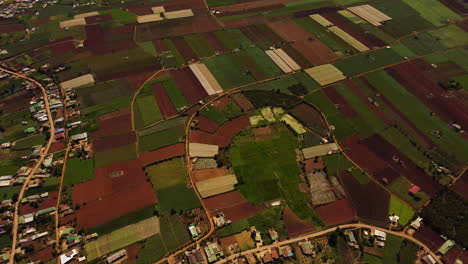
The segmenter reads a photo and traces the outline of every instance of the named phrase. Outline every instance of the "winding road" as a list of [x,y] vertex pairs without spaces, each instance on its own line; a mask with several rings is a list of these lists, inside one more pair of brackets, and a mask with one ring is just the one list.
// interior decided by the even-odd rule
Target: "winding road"
[[48,141],[42,154],[36,162],[36,163],[32,168],[30,174],[26,177],[18,195],[18,200],[14,206],[13,220],[12,233],[12,241],[11,252],[9,258],[9,263],[12,264],[14,263],[14,258],[16,249],[18,228],[19,212],[19,206],[22,199],[25,191],[29,183],[35,172],[40,166],[47,155],[49,151],[51,145],[54,141],[53,133],[55,130],[54,124],[52,116],[50,109],[49,99],[44,86],[35,80],[24,75],[19,73],[14,72],[4,68],[5,67],[0,67],[0,72],[2,71],[13,75],[26,80],[38,86],[42,91],[45,108],[48,118],[50,135]]

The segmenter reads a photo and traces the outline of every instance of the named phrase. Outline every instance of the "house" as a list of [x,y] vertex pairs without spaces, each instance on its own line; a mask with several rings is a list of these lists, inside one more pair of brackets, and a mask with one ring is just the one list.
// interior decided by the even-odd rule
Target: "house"
[[439,248],[438,253],[442,255],[445,255],[454,245],[455,247],[455,242],[452,240],[446,240],[444,244]]
[[59,128],[55,129],[55,134],[63,133],[65,130],[64,128]]
[[34,133],[35,132],[35,128],[34,127],[30,127],[26,129],[25,128],[24,133],[29,134]]
[[79,141],[87,139],[87,132],[83,132],[85,133],[76,134],[71,136],[71,140],[74,141]]
[[123,249],[113,254],[106,259],[108,264],[115,262],[120,259],[126,256],[127,254],[125,249]]
[[209,242],[208,242],[206,247],[204,249],[206,255],[208,259],[208,262],[211,263],[217,261],[219,258],[224,256],[224,252],[220,245],[218,243],[214,242],[213,243]]
[[61,264],[65,264],[72,260],[77,254],[78,256],[78,249],[73,249],[72,251],[65,253],[61,255],[60,256],[60,262]]
[[314,254],[313,247],[310,241],[303,241],[305,242],[300,242],[299,245],[303,254],[308,255],[312,255]]
[[188,255],[189,264],[201,264],[205,263],[205,255],[202,249],[196,249],[192,254]]
[[424,255],[422,258],[421,257],[423,263],[430,264],[435,264],[438,262],[429,254]]
[[4,142],[6,143],[2,143],[1,146],[2,149],[10,148],[11,147],[11,143],[9,142]]
[[408,191],[408,192],[410,195],[414,195],[422,189],[418,186],[417,185],[413,185]]
[[418,218],[411,222],[410,226],[415,229],[417,230],[421,226],[423,218],[419,217]]
[[353,232],[354,231],[350,231],[346,234],[349,244],[352,245],[352,246],[357,244],[357,242],[355,238],[355,236]]
[[398,225],[399,217],[400,216],[395,215],[391,215],[390,214],[389,219],[390,224],[396,225],[397,223]]
[[189,230],[192,236],[192,239],[196,239],[199,235],[199,234],[195,225],[193,224],[192,223],[189,227]]
[[275,259],[273,260],[279,259],[279,255],[277,250],[275,249],[277,248],[272,248],[270,251],[273,259]]
[[265,263],[271,263],[273,262],[273,258],[271,253],[268,251],[266,252],[265,253],[262,258],[262,262]]
[[375,229],[374,232],[374,234],[373,234],[376,238],[378,240],[382,241],[386,241],[386,233],[382,231]]
[[65,133],[64,132],[60,132],[62,133],[55,134],[55,139],[57,140],[61,140],[65,138]]
[[247,260],[248,264],[256,264],[257,261],[254,255],[250,254],[249,254],[245,256]]
[[278,239],[278,234],[274,229],[270,229],[269,232],[270,238],[271,236],[272,241],[277,241]]
[[293,257],[294,254],[293,254],[291,246],[287,245],[286,246],[280,247],[281,256],[286,257],[284,258]]

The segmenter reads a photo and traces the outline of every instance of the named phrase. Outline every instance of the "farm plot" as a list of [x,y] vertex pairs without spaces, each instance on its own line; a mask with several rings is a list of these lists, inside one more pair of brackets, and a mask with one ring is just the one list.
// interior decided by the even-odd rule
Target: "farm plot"
[[299,121],[304,124],[311,129],[316,133],[323,137],[327,137],[328,131],[328,127],[320,112],[315,108],[307,104],[303,103],[298,105],[291,110],[291,114]]
[[193,51],[189,45],[185,40],[183,37],[175,37],[177,38],[172,38],[172,41],[177,49],[180,53],[186,62],[187,61],[194,61],[198,59],[198,57],[194,51]]
[[228,29],[226,30],[219,31],[213,32],[216,36],[223,44],[226,48],[231,50],[238,49],[246,48],[253,44],[253,42],[244,35],[240,29]]
[[173,116],[177,114],[177,110],[173,104],[171,100],[171,99],[162,85],[158,83],[159,84],[156,84],[152,85],[152,91],[153,93],[159,108],[162,115],[167,118]]
[[176,84],[180,89],[185,99],[189,104],[193,104],[209,96],[201,84],[192,72],[188,67],[178,70],[172,70],[171,73],[174,79]]
[[261,50],[255,47],[256,48],[251,48],[244,50],[240,53],[240,59],[244,65],[246,65],[247,69],[254,75],[255,79],[260,80],[266,79],[268,78],[272,78],[281,74],[281,72],[277,65]]
[[192,188],[188,188],[186,183],[182,183],[184,184],[180,184],[166,188],[157,190],[156,195],[158,199],[158,204],[160,209],[162,213],[179,212],[184,211],[200,207],[201,205],[199,200],[195,192]]
[[67,160],[67,167],[65,173],[63,185],[70,187],[76,184],[87,181],[93,179],[94,175],[94,158],[83,160],[79,158],[71,158]]
[[404,226],[413,218],[414,212],[411,208],[395,197],[391,195],[389,209],[389,214],[391,215],[393,214],[399,216],[399,223],[403,226]]
[[[410,120],[426,134],[431,135],[430,133],[435,130],[440,131],[442,136],[434,141],[442,150],[453,155],[459,162],[466,162],[468,158],[465,151],[461,150],[467,148],[465,139],[464,141],[461,136],[449,128],[446,124],[436,117],[428,115],[431,111],[390,76],[382,70],[374,73],[367,74],[366,77],[372,85],[378,89],[382,94],[394,104],[399,106],[400,109],[405,115]],[[405,97],[405,101],[401,99]]]
[[[389,201],[390,195],[378,185],[373,182],[369,182],[368,184],[361,184],[351,175],[345,170],[338,175],[342,183],[348,197],[357,215],[361,220],[381,226],[385,226],[387,221]],[[368,198],[372,196],[372,200]]]
[[162,161],[181,156],[185,154],[185,148],[184,144],[180,143],[165,147],[152,151],[140,154],[138,158],[142,166],[146,166]]
[[326,205],[320,206],[315,209],[322,220],[327,226],[333,226],[344,223],[353,221],[356,217],[354,210],[350,202],[346,199],[342,199],[333,202]]
[[144,133],[144,135],[140,135],[139,142],[139,152],[146,152],[165,147],[184,141],[185,129],[185,125],[183,124],[181,125],[176,125],[172,127],[151,133],[148,130],[148,133]]
[[419,13],[420,16],[430,22],[436,26],[442,26],[448,20],[459,20],[463,18],[454,12],[444,5],[438,1],[434,0],[417,0],[413,1],[407,0],[403,0],[406,4],[410,6]]
[[134,144],[136,141],[136,136],[134,132],[129,132],[127,133],[126,133],[104,137],[93,140],[93,148],[95,152],[100,152],[126,145],[130,144]]
[[267,24],[274,32],[286,41],[295,41],[295,43],[291,45],[300,52],[312,63],[316,65],[327,63],[329,63],[338,59],[338,56],[334,53],[324,44],[315,38],[309,33],[303,29],[297,24],[291,20],[284,20]]
[[394,50],[390,49],[380,49],[368,53],[351,57],[332,64],[341,71],[347,76],[354,76],[390,65],[403,60],[403,57],[397,54]]
[[134,243],[145,239],[160,233],[159,218],[157,217],[153,217],[134,224],[132,224],[125,227],[117,230],[111,233],[98,238],[98,239],[86,244],[85,248],[86,250],[88,260],[93,260],[99,257],[107,254],[118,249],[123,248]]
[[232,191],[226,193],[207,198],[203,200],[203,202],[210,212],[213,214],[220,212],[224,213],[227,219],[229,219],[234,222],[247,218],[251,217],[264,208],[261,206],[255,206],[253,205],[243,198],[239,191]]
[[243,196],[252,203],[257,204],[282,197],[288,205],[299,217],[313,221],[317,221],[314,210],[308,205],[306,195],[299,192],[299,169],[296,160],[296,154],[294,150],[298,147],[298,140],[284,126],[278,123],[278,130],[274,138],[260,142],[256,142],[255,136],[248,130],[233,139],[232,146],[229,151],[235,173],[241,183],[238,188]]
[[203,33],[202,35],[206,42],[207,42],[208,46],[216,52],[220,52],[224,53],[229,51],[229,49],[224,46],[224,45],[217,37],[213,32],[206,32],[208,33]]
[[183,36],[185,40],[194,52],[196,53],[197,57],[201,58],[205,58],[211,56],[215,53],[213,49],[208,44],[206,40],[207,39],[204,39],[203,35],[197,34],[192,35]]
[[135,100],[134,108],[134,112],[135,128],[140,129],[148,125],[156,122],[162,119],[163,117],[158,106],[154,95],[151,91],[151,82],[143,88],[137,96]]
[[342,80],[346,78],[346,76],[338,69],[331,64],[326,64],[307,69],[305,70],[307,74],[311,77],[318,83],[322,86],[323,86]]
[[211,58],[205,61],[205,64],[224,90],[228,90],[236,87],[250,83],[255,82],[255,80],[251,74],[245,74],[249,70],[241,62],[239,57],[234,53],[225,54]]
[[45,143],[46,139],[46,135],[42,134],[37,134],[39,135],[35,135],[24,138],[19,140],[15,142],[15,145],[11,148],[16,151],[23,150],[27,150],[34,146],[41,145],[41,146]]
[[235,175],[229,174],[230,175],[223,176],[202,181],[196,183],[196,185],[197,189],[202,197],[205,198],[212,196],[213,196],[227,192],[233,190],[235,185],[238,183],[236,178]]
[[109,149],[105,151],[101,152],[96,152],[95,155],[95,165],[97,168],[118,162],[130,160],[136,158],[136,148],[134,144],[130,144],[128,145],[120,146],[115,148]]
[[173,159],[156,164],[148,166],[145,169],[152,183],[154,188],[157,190],[168,188],[174,186],[185,183],[187,180],[187,175],[186,166],[185,162],[183,158],[175,158]]
[[284,224],[288,233],[290,237],[296,237],[305,234],[310,233],[316,230],[316,227],[298,217],[290,208],[286,207],[285,206],[283,213],[283,218]]
[[393,181],[388,187],[389,190],[396,195],[409,204],[416,208],[419,208],[427,202],[430,198],[430,196],[426,193],[424,191],[420,191],[416,194],[414,196],[410,196],[408,192],[410,188],[414,186],[406,177],[402,176],[400,176],[400,177]]
[[261,24],[259,25],[252,25],[241,28],[241,31],[250,39],[258,45],[261,49],[265,50],[279,43],[283,40],[278,36],[270,29],[265,25]]
[[110,135],[114,133],[120,133],[131,130],[131,116],[129,108],[124,108],[119,110],[102,115],[96,117],[97,122],[99,127],[99,130],[93,133],[93,137],[100,137]]

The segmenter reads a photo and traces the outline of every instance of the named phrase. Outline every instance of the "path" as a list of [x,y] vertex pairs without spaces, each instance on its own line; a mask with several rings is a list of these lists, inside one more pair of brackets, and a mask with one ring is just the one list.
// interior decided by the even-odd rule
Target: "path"
[[24,195],[24,193],[35,171],[39,168],[43,161],[45,156],[47,156],[50,147],[54,140],[53,133],[55,130],[54,124],[52,116],[50,109],[49,99],[44,86],[35,80],[24,75],[11,71],[0,66],[0,71],[5,72],[26,80],[33,83],[39,87],[43,93],[43,97],[45,108],[48,118],[50,129],[50,136],[43,153],[39,158],[36,163],[33,167],[29,175],[26,177],[18,195],[18,201],[15,203],[13,216],[12,235],[12,241],[11,252],[9,258],[9,263],[12,264],[14,263],[14,259],[16,248],[18,228],[19,210],[19,205]]
[[360,223],[354,224],[346,224],[324,230],[310,234],[305,235],[283,241],[277,242],[271,245],[268,245],[245,251],[232,255],[217,262],[214,264],[222,264],[235,259],[239,257],[265,250],[275,247],[283,246],[289,244],[294,243],[308,239],[312,239],[320,237],[325,235],[334,231],[338,228],[344,229],[355,228],[360,228],[377,229],[396,236],[402,237],[416,244],[421,247],[433,257],[436,259],[437,263],[442,264],[440,257],[433,252],[425,245],[415,238],[403,232],[398,232],[386,229],[371,225]]

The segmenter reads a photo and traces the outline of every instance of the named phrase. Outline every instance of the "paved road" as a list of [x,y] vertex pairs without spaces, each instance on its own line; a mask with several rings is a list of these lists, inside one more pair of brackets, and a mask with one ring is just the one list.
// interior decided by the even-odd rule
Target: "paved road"
[[384,231],[387,233],[401,237],[407,239],[423,248],[423,249],[434,257],[438,263],[442,264],[440,257],[435,255],[429,248],[418,240],[411,236],[403,232],[399,232],[393,231],[370,225],[361,223],[354,224],[348,224],[342,225],[324,230],[314,233],[305,235],[295,238],[274,243],[273,245],[268,245],[245,251],[230,256],[215,263],[216,264],[223,264],[235,259],[239,257],[269,249],[274,246],[277,247],[309,239],[317,238],[323,236],[336,230],[338,227],[342,229],[357,228],[361,228],[376,229]]
[[26,80],[33,83],[39,87],[43,93],[43,97],[45,108],[48,118],[50,129],[50,136],[45,148],[44,152],[37,161],[30,173],[26,178],[20,190],[18,197],[18,202],[15,203],[14,210],[13,222],[12,231],[12,240],[11,253],[9,259],[9,263],[12,264],[14,263],[14,259],[16,248],[17,238],[19,211],[19,204],[22,199],[27,186],[35,171],[39,168],[43,161],[45,156],[47,156],[49,149],[51,145],[54,140],[53,133],[55,129],[50,108],[48,97],[44,86],[35,80],[24,75],[11,71],[0,66],[0,71],[5,72]]

